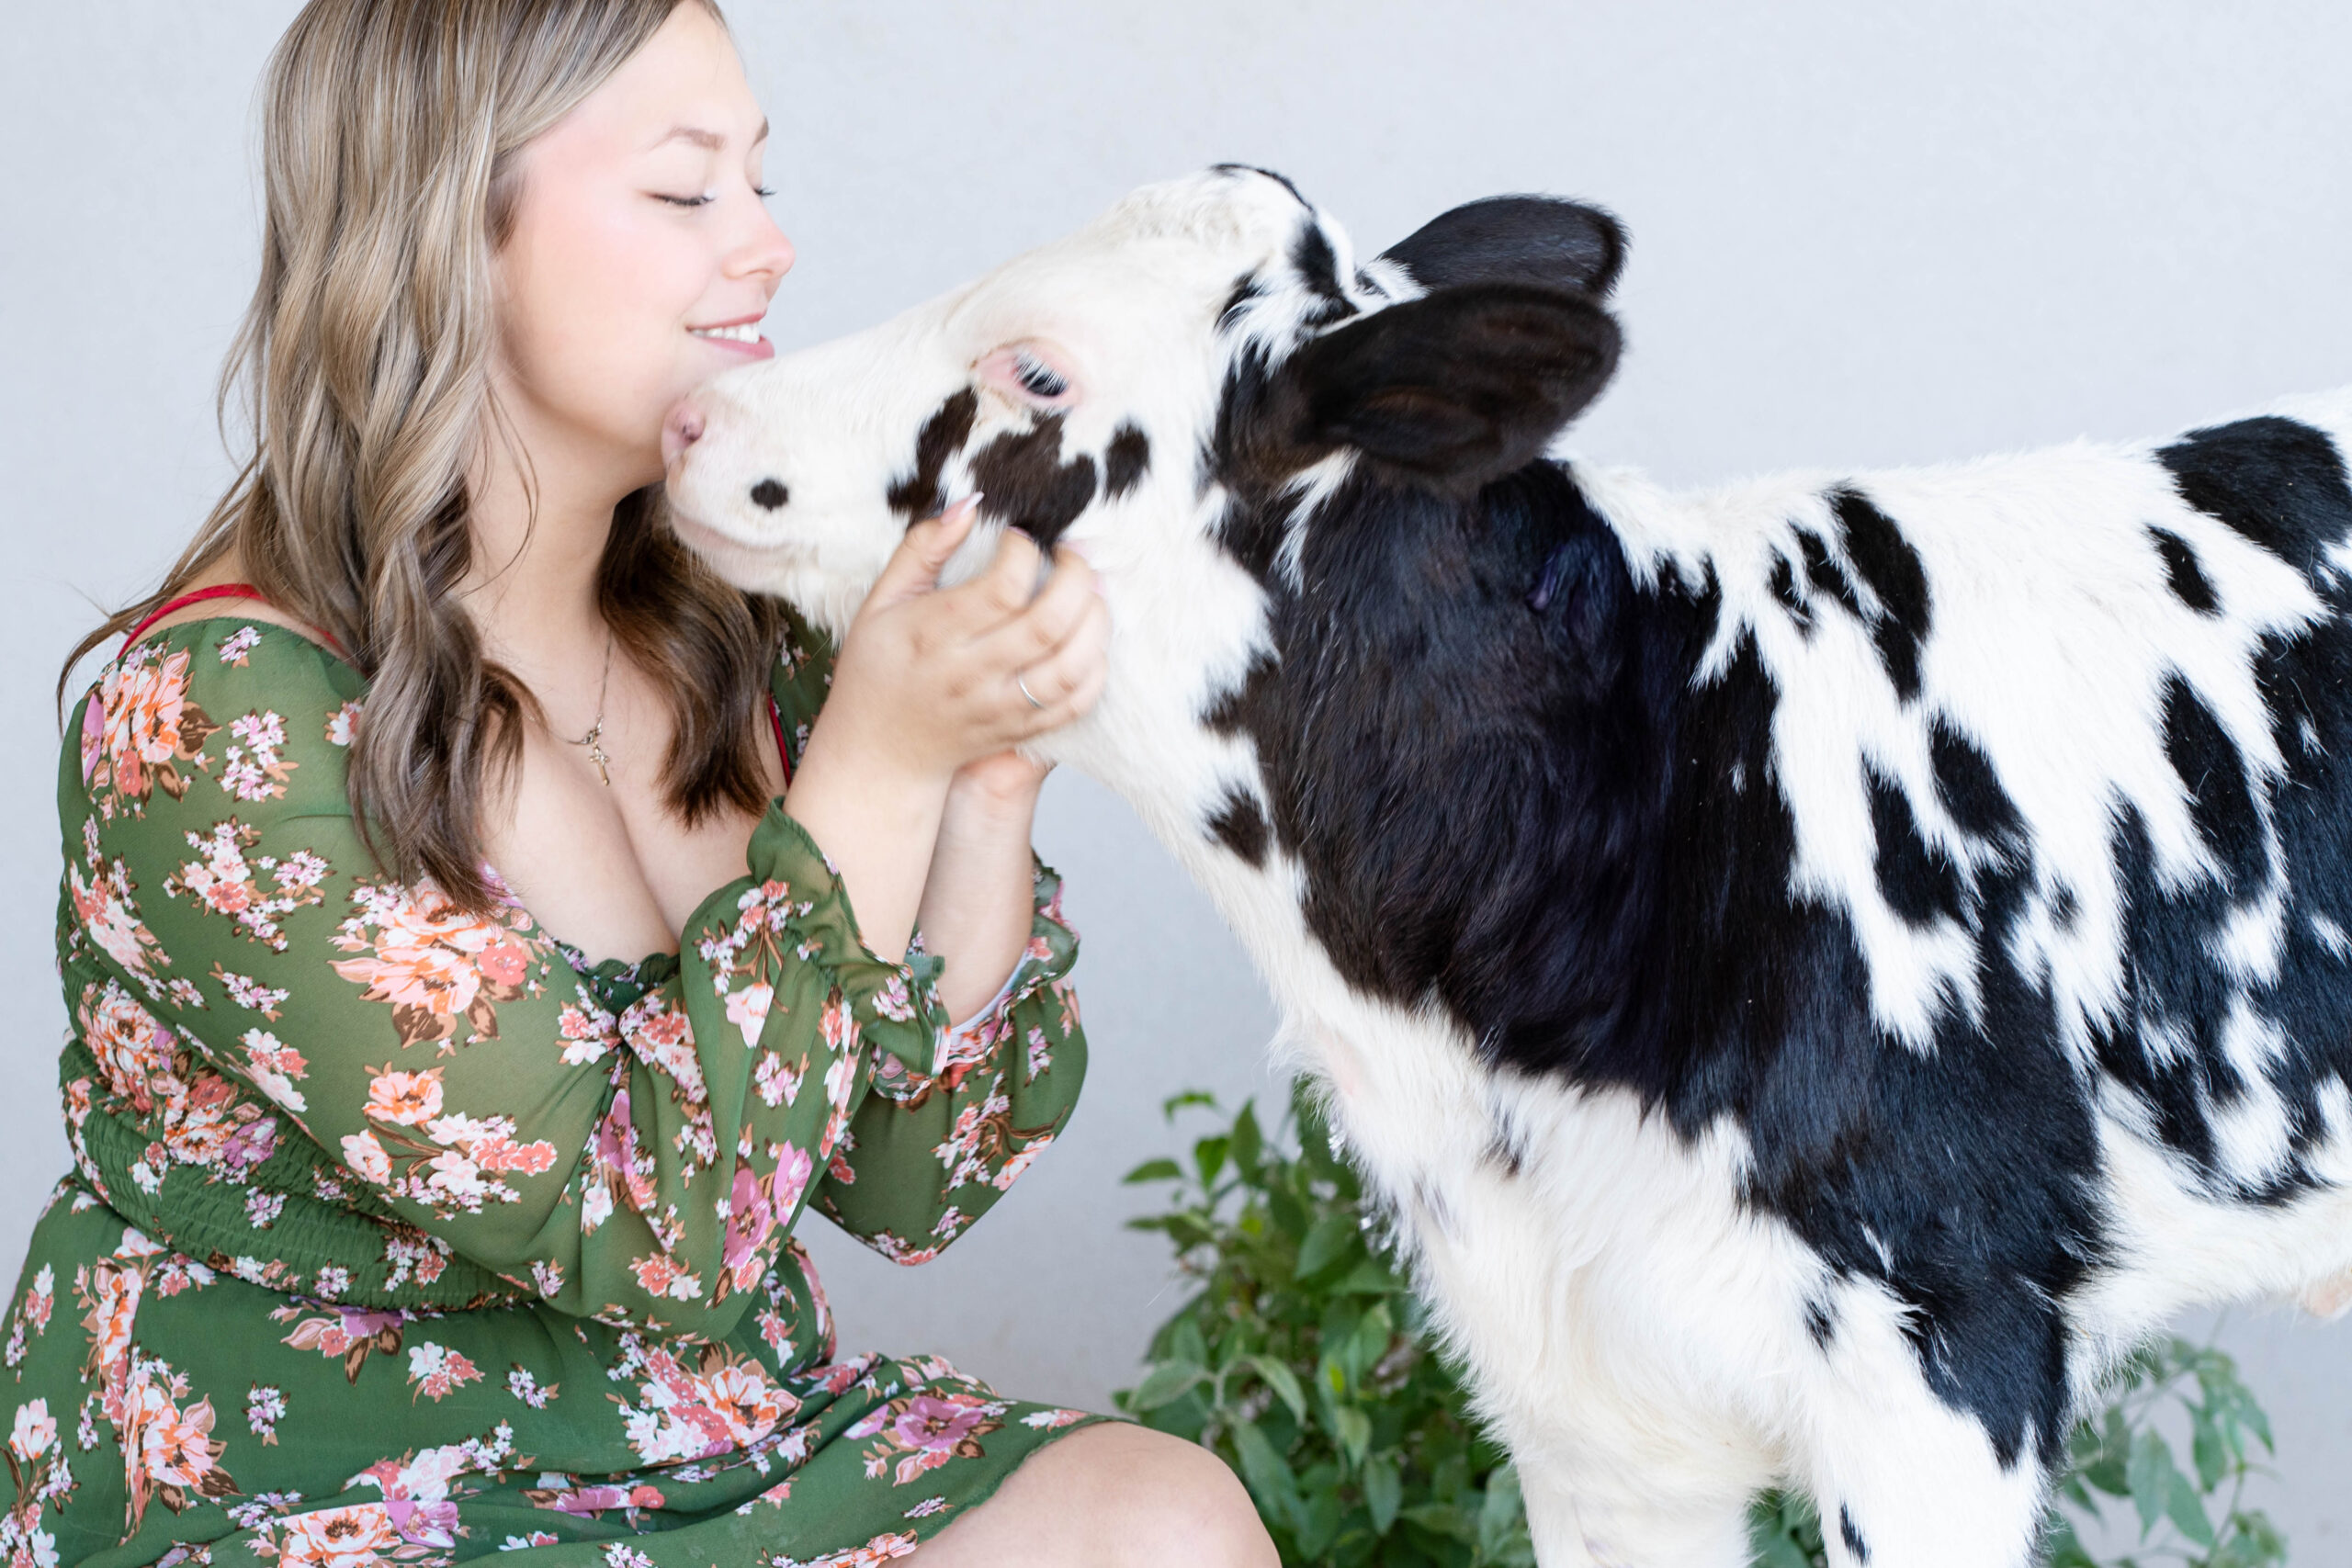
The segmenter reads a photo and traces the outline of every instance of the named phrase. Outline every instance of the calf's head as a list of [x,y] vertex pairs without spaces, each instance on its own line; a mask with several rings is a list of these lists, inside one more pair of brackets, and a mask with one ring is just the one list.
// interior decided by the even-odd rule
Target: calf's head
[[[1002,526],[1081,548],[1102,577],[1114,614],[1111,675],[1098,713],[1043,749],[1090,764],[1088,731],[1104,723],[1159,724],[1170,703],[1194,716],[1263,651],[1270,604],[1298,587],[1300,537],[1341,486],[1392,495],[1398,505],[1464,504],[1481,486],[1527,466],[1605,384],[1616,362],[1619,331],[1602,304],[1623,256],[1623,233],[1604,213],[1561,200],[1506,197],[1455,209],[1361,266],[1344,232],[1276,175],[1228,165],[1136,191],[1089,226],[876,329],[721,377],[672,415],[668,494],[680,534],[736,585],[784,596],[838,637],[910,523],[975,490],[984,494],[979,527],[948,570],[950,581],[978,569]],[[1378,514],[1353,505],[1349,526]]]

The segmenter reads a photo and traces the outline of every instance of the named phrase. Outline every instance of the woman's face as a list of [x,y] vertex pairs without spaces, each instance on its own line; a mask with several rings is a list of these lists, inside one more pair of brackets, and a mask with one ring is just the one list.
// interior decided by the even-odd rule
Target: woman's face
[[660,425],[673,402],[718,373],[775,353],[756,329],[795,253],[763,206],[759,178],[767,129],[727,33],[702,6],[686,0],[632,59],[520,154],[521,186],[514,228],[497,257],[500,392],[543,475],[549,462],[593,468],[624,491],[661,479]]

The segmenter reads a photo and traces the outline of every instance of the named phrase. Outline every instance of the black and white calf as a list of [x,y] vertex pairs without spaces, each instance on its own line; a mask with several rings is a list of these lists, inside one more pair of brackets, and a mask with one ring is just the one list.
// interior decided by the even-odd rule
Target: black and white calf
[[1544,453],[1613,369],[1619,230],[1589,208],[1524,197],[1470,205],[1359,267],[1343,233],[1277,177],[1231,167],[1140,191],[1091,227],[873,332],[726,377],[699,397],[702,434],[670,475],[684,533],[737,582],[788,596],[838,634],[910,518],[978,488],[988,520],[1082,544],[1112,596],[1113,675],[1097,711],[1043,747],[1120,790],[1221,904],[1284,1004],[1297,1064],[1327,1082],[1345,1136],[1409,1235],[1419,1277],[1520,1465],[1544,1564],[1740,1564],[1745,1499],[1778,1481],[1816,1495],[1839,1563],[1991,1568],[2024,1563],[2070,1419],[2116,1358],[2179,1309],[2231,1299],[2287,1296],[2330,1314],[2352,1300],[2352,393],[2307,400],[2154,446],[2074,446],[1935,469],[1780,477],[1689,494]]

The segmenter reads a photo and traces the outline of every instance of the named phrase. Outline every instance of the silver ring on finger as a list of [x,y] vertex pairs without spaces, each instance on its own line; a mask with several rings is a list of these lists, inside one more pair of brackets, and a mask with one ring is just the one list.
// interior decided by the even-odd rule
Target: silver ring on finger
[[1021,694],[1033,708],[1043,712],[1048,705],[1039,699],[1026,685],[1023,672],[1015,671],[1015,683]]

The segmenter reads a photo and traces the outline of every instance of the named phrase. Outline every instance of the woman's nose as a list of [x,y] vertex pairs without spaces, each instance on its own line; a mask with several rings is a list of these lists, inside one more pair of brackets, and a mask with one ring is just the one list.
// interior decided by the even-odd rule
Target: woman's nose
[[692,396],[679,400],[663,421],[662,434],[662,452],[665,468],[673,468],[683,457],[687,448],[701,438],[706,425],[704,412]]

